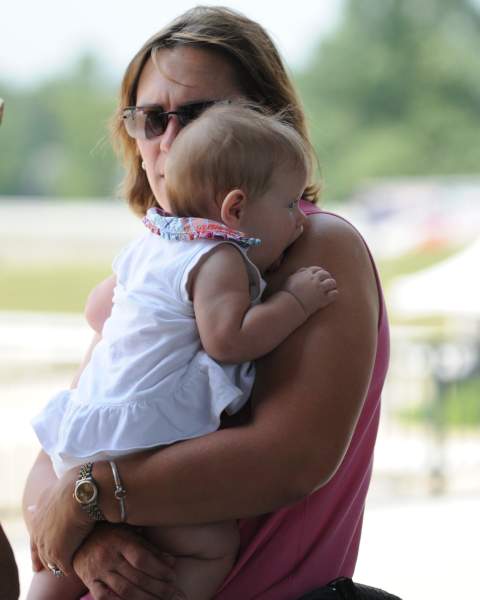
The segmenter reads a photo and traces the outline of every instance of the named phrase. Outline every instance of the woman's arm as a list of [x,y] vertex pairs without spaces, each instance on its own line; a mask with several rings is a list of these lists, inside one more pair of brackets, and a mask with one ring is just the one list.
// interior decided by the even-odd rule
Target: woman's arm
[[[34,539],[42,527],[49,533],[56,529],[51,540],[59,542],[56,532],[61,531],[66,534],[60,543],[61,552],[50,554],[52,562],[61,568],[64,573],[71,573],[72,554],[83,539],[84,540],[73,556],[73,566],[76,573],[91,592],[95,599],[112,597],[109,590],[115,592],[118,598],[145,600],[155,597],[170,600],[178,590],[175,586],[174,560],[150,544],[132,528],[104,523],[98,525],[92,530],[93,525],[77,505],[66,505],[72,497],[72,489],[64,488],[55,493],[59,482],[54,473],[49,457],[42,450],[33,466],[29,475],[24,494],[24,515],[28,530]],[[32,565],[33,571],[41,571],[44,567],[38,553],[44,549],[31,542]],[[44,499],[58,501],[60,509],[71,508],[70,514],[80,522],[80,528],[76,526],[70,517],[62,519],[66,511],[58,510],[55,506],[45,511]],[[65,554],[66,546],[63,539],[73,542],[73,547]],[[80,532],[78,544],[71,538]],[[35,523],[35,519],[38,514],[39,522]],[[52,495],[47,494],[51,490],[55,490]],[[83,526],[88,535],[81,531]],[[48,551],[52,552],[51,542]],[[76,472],[74,479],[79,476]]]
[[[372,265],[363,241],[353,228],[336,217],[320,214],[309,218],[309,225],[270,282],[272,289],[278,289],[290,274],[305,265],[322,264],[335,275],[339,292],[338,300],[326,309],[317,313],[272,353],[259,362],[253,404],[253,419],[245,425],[175,444],[165,449],[118,459],[120,474],[127,492],[127,521],[132,524],[161,525],[209,522],[262,514],[296,501],[327,482],[336,471],[348,447],[369,385],[376,350],[379,307],[378,291]],[[60,481],[66,493],[59,493],[67,505],[59,501],[50,504],[49,527],[43,527],[43,547],[61,546],[60,539],[70,540],[76,519],[66,528],[62,515],[75,514],[71,492],[76,474],[69,471]],[[101,490],[99,503],[109,521],[119,521],[119,508],[112,491],[112,475],[107,462],[96,462],[93,474]]]
[[[378,292],[372,265],[363,241],[352,227],[332,215],[320,214],[310,217],[305,233],[290,251],[287,259],[269,283],[277,290],[291,273],[306,265],[321,264],[335,276],[339,292],[336,302],[313,316],[278,348],[258,363],[257,380],[255,388],[253,418],[249,424],[179,443],[160,451],[126,457],[117,461],[127,494],[127,514],[129,523],[157,525],[206,522],[261,514],[298,500],[328,481],[336,471],[348,447],[369,385],[376,349],[379,307]],[[110,493],[111,479],[108,464],[96,463],[96,476],[103,491],[101,505],[108,519],[118,520],[118,505]]]
[[106,319],[111,315],[113,294],[116,283],[116,276],[113,274],[98,284],[90,293],[87,299],[85,310],[85,318],[94,331],[101,334]]
[[29,532],[31,531],[32,518],[39,496],[53,485],[57,479],[52,467],[50,459],[46,453],[42,449],[39,453],[33,465],[27,478],[23,496],[22,505],[23,514],[25,523]]

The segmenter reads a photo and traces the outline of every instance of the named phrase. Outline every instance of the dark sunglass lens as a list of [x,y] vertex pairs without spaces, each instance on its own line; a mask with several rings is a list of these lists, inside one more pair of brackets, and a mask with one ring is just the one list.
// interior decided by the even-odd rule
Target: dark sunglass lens
[[195,103],[182,107],[178,114],[179,121],[182,126],[185,126],[192,121],[199,117],[201,113],[214,103],[212,100],[207,102]]
[[156,111],[152,110],[145,113],[145,135],[146,139],[152,139],[159,136],[163,134],[166,128],[168,120],[168,117],[165,112],[161,111]]

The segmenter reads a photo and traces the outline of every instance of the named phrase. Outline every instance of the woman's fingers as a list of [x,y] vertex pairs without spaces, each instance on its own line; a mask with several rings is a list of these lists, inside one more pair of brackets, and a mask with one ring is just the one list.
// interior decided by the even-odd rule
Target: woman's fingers
[[81,510],[77,503],[72,497],[72,492],[76,469],[72,473],[67,473],[42,492],[37,500],[36,507],[31,516],[29,529],[40,561],[45,568],[50,564],[55,566],[65,574],[72,573],[71,563],[74,553],[94,526],[85,511]]
[[130,527],[118,527],[113,529],[110,533],[112,543],[116,546],[117,554],[117,562],[115,570],[127,573],[137,572],[141,578],[147,576],[154,579],[169,583],[175,582],[176,578],[176,574],[173,567],[175,563],[174,557],[161,552],[153,544],[137,533]]
[[138,536],[134,538],[127,540],[122,549],[122,554],[128,564],[138,573],[148,575],[153,578],[172,583],[176,581],[176,574],[173,568],[175,563],[175,557],[161,552],[152,544],[143,537]]
[[30,539],[30,548],[32,565],[32,569],[34,572],[38,572],[42,570],[43,566],[38,553],[36,544],[34,543],[32,539]]
[[123,565],[119,567],[119,572],[109,572],[104,574],[102,581],[103,585],[105,586],[115,594],[115,599],[117,596],[122,600],[152,600],[156,599],[169,600],[177,600],[177,590],[173,584],[158,580],[137,572],[129,571],[133,567],[129,566]]
[[100,581],[94,581],[90,586],[88,598],[92,597],[95,600],[118,600],[119,597],[113,592],[103,583]]
[[[169,569],[165,569],[164,565],[160,565],[154,560],[150,562],[148,560],[141,561],[135,568],[125,556],[125,552],[122,551],[123,556],[119,556],[119,562],[114,579],[107,577],[104,582],[122,598],[136,600],[137,593],[139,600],[143,600],[144,596],[138,594],[143,591],[146,599],[151,597],[169,600],[174,597],[177,590],[175,586],[176,576]],[[126,551],[131,554],[131,545]]]
[[126,600],[149,600],[153,598],[169,600],[175,597],[175,573],[172,567],[172,558],[166,558],[130,527],[102,524],[97,526],[74,556],[74,567],[77,574],[87,587],[91,590],[95,600],[109,598],[105,588],[110,589],[115,595],[109,597]]

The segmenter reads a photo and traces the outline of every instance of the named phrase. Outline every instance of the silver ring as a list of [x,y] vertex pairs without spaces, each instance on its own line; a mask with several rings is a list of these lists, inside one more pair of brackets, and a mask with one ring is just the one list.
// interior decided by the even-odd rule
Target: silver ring
[[61,569],[60,569],[55,565],[51,563],[47,563],[47,566],[48,568],[55,577],[60,577],[64,576],[64,574]]

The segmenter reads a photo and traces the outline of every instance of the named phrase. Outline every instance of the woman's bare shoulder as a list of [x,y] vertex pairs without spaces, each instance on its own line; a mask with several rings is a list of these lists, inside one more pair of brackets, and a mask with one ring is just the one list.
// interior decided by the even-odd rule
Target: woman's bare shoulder
[[304,251],[314,252],[333,260],[338,259],[347,260],[347,263],[356,258],[360,260],[371,269],[372,268],[371,259],[365,242],[356,228],[346,220],[340,216],[332,213],[324,212],[319,212],[309,216],[307,222],[304,235],[300,240],[304,243],[299,247]]
[[258,363],[254,400],[254,419],[277,431],[287,439],[302,440],[298,445],[298,468],[303,480],[301,485],[308,493],[330,478],[338,467],[348,447],[366,396],[375,360],[378,335],[379,295],[373,265],[367,248],[362,238],[353,226],[335,215],[320,213],[309,217],[304,233],[289,250],[281,267],[273,276],[275,287],[280,287],[285,278],[296,269],[311,265],[318,265],[328,270],[337,282],[338,296],[332,304],[316,313],[273,352]]
[[[357,310],[378,314],[380,309],[379,290],[373,262],[365,241],[356,228],[346,220],[339,216],[331,213],[321,212],[309,216],[305,232],[294,251],[293,256],[298,255],[298,259],[310,264],[319,264],[330,272],[337,282],[339,291],[343,293],[344,299],[351,302],[350,309],[354,303]],[[340,299],[340,305],[344,304]]]
[[373,262],[364,239],[353,225],[338,215],[325,212],[319,212],[309,216],[306,223],[303,234],[288,251],[284,262],[279,270],[272,275],[269,279],[273,289],[278,288],[286,277],[297,269],[305,266],[318,265],[328,270],[337,281],[339,289],[361,290],[371,297],[373,303],[378,305],[379,293]]

